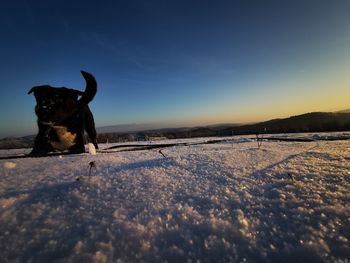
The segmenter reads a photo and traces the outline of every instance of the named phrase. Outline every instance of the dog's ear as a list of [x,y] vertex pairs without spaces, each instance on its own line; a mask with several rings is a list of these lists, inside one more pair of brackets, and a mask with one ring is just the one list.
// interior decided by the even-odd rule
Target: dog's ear
[[35,86],[30,89],[28,93],[29,94],[33,93],[34,91],[34,94],[37,93],[46,91],[52,88],[51,86],[47,85],[42,85],[40,86]]
[[34,94],[37,87],[34,87],[30,89],[28,93],[29,94],[33,93],[34,91]]

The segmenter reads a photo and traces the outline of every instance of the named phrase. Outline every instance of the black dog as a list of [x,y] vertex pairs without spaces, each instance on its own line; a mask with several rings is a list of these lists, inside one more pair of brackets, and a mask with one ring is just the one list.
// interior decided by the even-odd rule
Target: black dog
[[87,105],[95,96],[97,89],[97,84],[95,78],[87,72],[81,71],[83,76],[86,81],[86,88],[84,92],[63,87],[61,88],[52,87],[48,85],[38,86],[33,87],[27,94],[34,92],[37,104],[35,107],[35,112],[37,116],[37,122],[39,130],[38,134],[35,139],[34,146],[30,154],[34,156],[40,156],[55,151],[63,151],[68,150],[69,153],[81,153],[85,152],[84,141],[84,130],[86,131],[91,141],[97,150],[98,149],[94,119],[92,113]]

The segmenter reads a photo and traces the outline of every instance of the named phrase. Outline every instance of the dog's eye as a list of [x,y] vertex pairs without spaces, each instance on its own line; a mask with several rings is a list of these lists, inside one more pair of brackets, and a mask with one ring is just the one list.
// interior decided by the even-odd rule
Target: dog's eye
[[56,95],[54,99],[55,103],[62,103],[63,102],[63,98],[61,96],[57,95]]
[[59,98],[54,101],[59,104],[62,103],[63,103],[63,99],[61,98]]

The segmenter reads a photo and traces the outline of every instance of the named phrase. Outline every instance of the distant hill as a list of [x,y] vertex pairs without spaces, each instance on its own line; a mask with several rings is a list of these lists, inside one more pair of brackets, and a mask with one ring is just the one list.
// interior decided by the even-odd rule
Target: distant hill
[[[320,132],[343,131],[350,131],[350,110],[346,110],[339,112],[332,113],[322,112],[313,112],[282,119],[275,119],[259,123],[246,125],[228,124],[214,125],[202,127],[182,128],[173,128],[146,130],[140,130],[139,127],[132,125],[132,131],[117,132],[111,127],[99,130],[98,139],[99,143],[142,140],[162,138],[176,139],[177,138],[203,137],[241,135],[245,134],[280,133]],[[5,138],[0,140],[0,149],[21,148],[30,148],[33,144],[35,136],[26,136],[19,138],[11,137]],[[143,126],[146,129],[152,127]]]
[[348,110],[344,110],[336,112],[337,113],[350,113],[350,109],[346,109]]
[[237,134],[269,133],[288,133],[311,132],[341,131],[350,130],[350,113],[337,113],[314,112],[312,113],[308,113],[283,119],[276,119],[268,121],[250,125],[245,125],[231,129]]
[[7,149],[24,148],[28,148],[32,147],[35,137],[34,135],[30,135],[30,136],[21,137],[15,138],[17,137],[7,137],[0,140],[0,149]]
[[100,141],[106,142],[108,138],[109,142],[117,141],[138,140],[147,140],[147,138],[163,138],[165,137],[171,139],[197,137],[225,136],[249,134],[276,133],[291,133],[310,132],[343,131],[350,130],[350,113],[337,113],[316,112],[312,113],[308,113],[283,119],[276,119],[258,123],[246,125],[226,124],[201,127],[185,128],[161,129],[151,130],[120,134],[115,133],[109,134],[99,134]]

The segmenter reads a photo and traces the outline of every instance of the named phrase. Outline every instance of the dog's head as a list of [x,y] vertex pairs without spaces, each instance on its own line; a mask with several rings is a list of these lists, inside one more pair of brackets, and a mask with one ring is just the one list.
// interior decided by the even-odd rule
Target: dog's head
[[[66,88],[64,87],[60,88],[52,87],[48,85],[38,86],[33,87],[28,93],[29,94],[34,93],[36,100],[37,104],[35,108],[35,112],[38,118],[41,123],[50,125],[59,124],[63,121],[72,116],[80,110],[83,106],[88,104],[94,97],[96,93],[97,89],[97,84],[95,78],[89,73],[84,71],[80,71],[86,81],[86,87],[84,92],[78,90]],[[78,99],[79,95],[81,97]]]
[[57,88],[46,85],[42,86],[36,86],[31,89],[28,94],[34,93],[36,100],[35,112],[40,122],[48,124],[56,124],[66,119],[77,111],[78,107],[78,96],[82,96],[83,92],[77,90],[65,88]]

